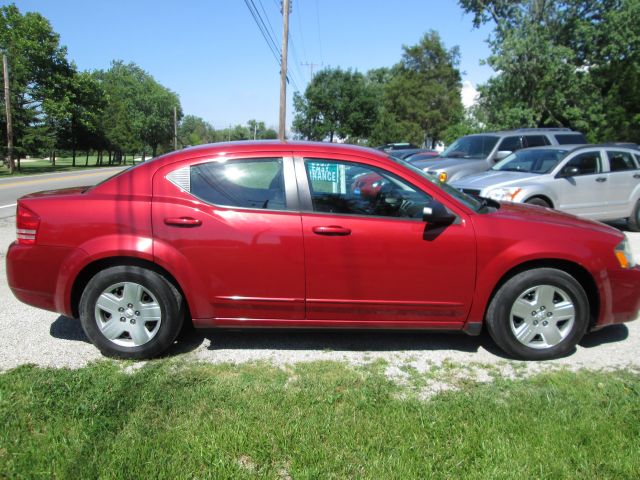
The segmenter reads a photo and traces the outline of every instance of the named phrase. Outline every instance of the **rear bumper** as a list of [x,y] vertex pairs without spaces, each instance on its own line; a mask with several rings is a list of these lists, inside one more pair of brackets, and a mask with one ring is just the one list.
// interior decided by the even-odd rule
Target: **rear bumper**
[[603,303],[600,318],[592,330],[597,330],[608,325],[621,323],[631,321],[636,319],[640,310],[640,266],[628,269],[618,269],[608,271],[609,292],[605,297],[608,301]]
[[77,249],[66,247],[58,247],[35,245],[20,245],[15,242],[8,248],[6,259],[6,272],[9,287],[18,300],[29,305],[71,316],[67,292],[69,288],[67,281],[72,275],[70,268],[72,262],[67,261]]

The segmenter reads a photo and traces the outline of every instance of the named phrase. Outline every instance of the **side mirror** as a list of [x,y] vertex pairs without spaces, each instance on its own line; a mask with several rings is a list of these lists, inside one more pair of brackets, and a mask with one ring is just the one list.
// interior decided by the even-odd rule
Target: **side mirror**
[[505,158],[511,154],[512,153],[514,153],[511,151],[498,151],[495,156],[495,159],[494,159],[496,162],[501,160]]
[[562,169],[557,176],[558,178],[571,177],[575,176],[580,174],[580,170],[579,167],[575,166],[570,166]]
[[452,224],[457,218],[457,216],[449,211],[444,205],[434,200],[430,206],[425,206],[423,209],[423,221],[431,225],[438,226],[446,226]]

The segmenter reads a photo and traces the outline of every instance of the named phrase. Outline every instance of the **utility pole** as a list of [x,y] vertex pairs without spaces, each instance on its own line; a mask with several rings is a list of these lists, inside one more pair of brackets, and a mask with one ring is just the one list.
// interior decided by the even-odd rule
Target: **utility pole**
[[15,166],[13,158],[13,137],[12,126],[11,109],[10,90],[8,66],[6,54],[3,54],[2,58],[3,60],[3,69],[4,93],[6,116],[7,138],[7,157],[9,170],[10,174],[13,174],[15,170]]
[[279,130],[279,134],[278,137],[280,141],[285,141],[286,107],[286,90],[287,68],[288,37],[290,5],[290,0],[282,0],[283,28],[282,46],[281,69],[280,94]]
[[177,150],[177,108],[175,105],[173,110],[174,130],[174,150]]
[[323,63],[317,64],[311,62],[304,62],[306,63],[301,63],[301,66],[304,66],[309,67],[310,73],[310,80],[314,79],[313,78],[314,71],[314,67],[321,66],[323,65]]

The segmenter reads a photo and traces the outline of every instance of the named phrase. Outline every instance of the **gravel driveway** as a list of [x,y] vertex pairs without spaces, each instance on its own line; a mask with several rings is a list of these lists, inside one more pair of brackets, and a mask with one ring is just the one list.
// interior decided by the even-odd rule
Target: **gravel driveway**
[[[572,355],[562,359],[545,362],[519,362],[507,360],[486,334],[476,337],[469,337],[462,334],[414,333],[348,333],[263,331],[259,332],[185,331],[173,348],[172,354],[209,362],[228,362],[235,363],[268,360],[280,365],[317,360],[336,360],[358,365],[381,359],[386,361],[388,374],[401,380],[409,367],[421,372],[427,372],[443,363],[467,366],[478,380],[488,378],[486,372],[498,370],[507,375],[516,372],[532,373],[549,368],[568,367],[572,369],[585,368],[601,369],[624,368],[640,371],[640,320],[632,323],[612,327],[587,335]],[[0,297],[3,307],[0,313],[0,371],[24,364],[33,364],[41,366],[77,368],[104,357],[87,341],[78,322],[59,315],[30,307],[17,301],[8,288],[6,281],[4,257],[8,246],[15,237],[15,217],[0,219]],[[628,233],[636,256],[640,262],[640,233]]]

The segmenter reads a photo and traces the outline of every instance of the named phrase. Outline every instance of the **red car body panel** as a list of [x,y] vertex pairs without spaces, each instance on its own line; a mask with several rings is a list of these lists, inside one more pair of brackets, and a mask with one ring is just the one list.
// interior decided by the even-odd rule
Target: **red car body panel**
[[[96,261],[124,257],[155,264],[169,273],[183,292],[196,327],[228,326],[464,329],[474,333],[483,320],[489,300],[503,277],[526,262],[551,261],[569,262],[586,272],[596,285],[600,310],[595,327],[633,319],[640,308],[640,268],[621,269],[612,251],[624,236],[611,227],[540,208],[504,204],[494,213],[479,214],[454,199],[419,174],[373,150],[327,144],[262,142],[212,145],[183,150],[144,163],[89,190],[73,189],[29,195],[19,200],[41,218],[35,245],[12,244],[7,255],[7,277],[12,291],[23,302],[71,316],[76,312],[72,296],[75,281],[83,270]],[[167,180],[166,175],[178,168],[217,159],[262,157],[319,158],[358,162],[391,172],[443,203],[459,217],[457,223],[437,230],[418,220],[326,214],[307,211],[276,211],[220,207],[203,202]],[[325,236],[314,233],[316,227],[337,227],[350,230],[349,236]],[[167,218],[191,218],[201,222],[196,228],[166,224]]]

